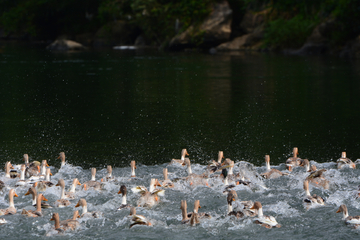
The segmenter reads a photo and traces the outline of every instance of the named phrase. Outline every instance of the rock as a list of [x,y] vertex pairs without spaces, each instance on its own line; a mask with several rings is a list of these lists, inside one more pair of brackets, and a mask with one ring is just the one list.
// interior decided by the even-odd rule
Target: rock
[[265,10],[260,12],[256,12],[250,11],[248,10],[245,14],[240,24],[241,29],[246,33],[250,33],[260,26],[265,22],[266,14],[267,14],[269,10]]
[[329,37],[331,36],[331,32],[336,30],[337,27],[334,20],[330,19],[322,23],[315,27],[312,33],[307,39],[303,46],[300,49],[296,50],[288,50],[287,53],[297,55],[304,55],[315,54],[315,55],[328,53],[329,49]]
[[353,58],[360,58],[360,34],[358,37],[351,41],[347,42],[347,43],[344,47],[340,52],[339,55],[340,57]]
[[261,41],[263,37],[263,26],[260,26],[253,32],[235,38],[231,41],[223,43],[216,47],[217,52],[218,51],[225,51],[244,50],[259,50],[262,44]]
[[77,42],[71,40],[63,39],[59,39],[57,40],[56,40],[52,43],[46,47],[46,48],[50,50],[61,51],[66,51],[81,50],[85,50],[86,48],[81,44]]
[[137,36],[140,34],[140,30],[135,26],[128,23],[124,21],[118,20],[120,21],[116,21],[110,22],[105,25],[99,29],[95,35],[93,43],[94,46],[104,46],[125,45],[133,45]]
[[189,47],[198,47],[210,48],[219,44],[225,41],[229,40],[231,32],[231,21],[232,11],[227,1],[222,1],[224,2],[217,3],[213,5],[213,9],[211,13],[204,21],[201,25],[196,27],[193,25],[183,32],[176,36],[170,41],[169,46],[170,50],[178,50],[183,49]]

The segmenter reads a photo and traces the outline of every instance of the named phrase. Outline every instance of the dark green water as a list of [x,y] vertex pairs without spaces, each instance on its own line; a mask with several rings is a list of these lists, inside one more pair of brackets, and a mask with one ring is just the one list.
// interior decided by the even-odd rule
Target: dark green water
[[333,161],[340,157],[342,151],[346,151],[349,158],[355,160],[360,157],[359,101],[360,79],[360,62],[322,57],[300,57],[265,54],[239,54],[213,55],[197,53],[159,53],[155,51],[126,51],[104,50],[75,53],[51,53],[39,47],[2,44],[0,56],[0,161],[20,162],[24,153],[37,160],[50,159],[50,164],[59,165],[56,159],[60,151],[65,151],[68,159],[71,163],[85,167],[93,166],[98,167],[108,164],[119,167],[128,166],[130,159],[148,165],[170,162],[170,158],[179,158],[182,147],[187,149],[193,162],[204,163],[216,157],[219,150],[224,151],[225,156],[237,161],[245,160],[261,166],[265,154],[270,154],[272,164],[284,163],[294,147],[299,147],[299,156],[321,162]]

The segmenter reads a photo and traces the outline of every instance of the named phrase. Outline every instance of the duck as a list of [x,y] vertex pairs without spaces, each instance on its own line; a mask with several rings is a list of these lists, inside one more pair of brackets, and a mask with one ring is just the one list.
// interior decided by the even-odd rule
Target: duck
[[57,230],[59,232],[63,232],[69,230],[75,230],[80,225],[78,221],[76,220],[70,220],[66,222],[60,222],[59,215],[58,213],[53,213],[52,218],[51,217],[50,221],[55,221],[55,230]]
[[89,188],[92,188],[96,190],[101,190],[103,184],[101,182],[97,182],[95,177],[96,175],[96,168],[91,168],[91,176],[92,174],[91,180],[84,183],[83,186],[86,191],[88,187]]
[[190,186],[204,185],[209,186],[207,179],[207,175],[205,174],[200,175],[194,174],[192,173],[190,160],[187,157],[184,161],[187,168],[188,176],[184,178],[188,183],[189,181]]
[[348,210],[345,204],[342,204],[336,212],[337,213],[343,212],[343,219],[347,225],[349,225],[355,228],[358,228],[360,225],[360,216],[349,216],[348,214]]
[[87,210],[87,203],[85,199],[83,198],[78,201],[78,203],[74,206],[77,207],[82,207],[82,212],[81,217],[88,217],[99,218],[102,214],[102,213],[97,211],[89,212]]
[[41,173],[40,174],[44,176],[46,175],[46,170],[48,166],[49,168],[48,162],[47,164],[47,160],[42,160],[41,169]]
[[29,180],[25,180],[25,174],[26,168],[25,164],[22,164],[20,168],[20,179],[15,185],[16,187],[23,186],[27,186],[34,183],[34,182]]
[[[327,171],[326,169],[322,169],[318,170],[317,169],[315,165],[312,165],[311,168],[312,169],[307,171],[311,171],[309,175],[306,178],[311,184],[317,187],[321,187],[325,189],[329,189],[330,181],[326,179],[323,175],[323,173]],[[305,164],[308,165],[309,163],[310,162],[306,159],[304,159]],[[307,169],[310,167],[306,167]]]
[[270,229],[276,227],[276,228],[280,228],[281,226],[276,220],[275,218],[276,217],[263,215],[263,212],[261,203],[258,201],[256,201],[251,209],[256,209],[258,213],[257,212],[258,217],[255,219],[254,223],[258,224],[262,226]]
[[244,212],[240,211],[233,210],[233,202],[235,202],[237,197],[237,194],[235,190],[232,190],[228,192],[227,198],[228,206],[228,210],[227,212],[228,216],[234,216],[239,219],[239,218],[243,218],[245,216]]
[[217,161],[213,160],[211,162],[207,167],[207,170],[210,172],[208,173],[213,173],[217,171],[222,165],[222,163],[221,162],[224,157],[223,151],[219,151],[218,154],[218,159]]
[[60,169],[61,168],[64,166],[65,166],[66,163],[65,158],[65,152],[60,152],[59,155],[58,159],[60,159],[61,163]]
[[10,171],[12,167],[11,163],[9,162],[11,161],[7,161],[5,164],[5,168],[4,166],[5,170],[5,177],[8,178],[12,178],[10,175]]
[[50,177],[52,174],[50,168],[47,168],[46,171],[46,175],[45,180],[36,182],[35,184],[37,188],[37,190],[40,192],[42,192],[46,191],[47,186],[48,187],[53,187],[55,184],[50,181]]
[[0,218],[0,225],[6,224],[7,222],[4,218]]
[[30,164],[29,159],[29,158],[28,154],[24,154],[24,157],[25,165],[27,165],[26,173],[26,177],[30,178],[30,177],[34,176],[34,177],[39,175],[40,173],[40,169],[41,163],[38,161],[32,161]]
[[122,196],[122,202],[119,208],[117,208],[117,210],[121,210],[126,208],[130,208],[131,207],[128,203],[127,205],[127,198],[126,200],[127,193],[127,189],[125,185],[121,185],[120,189],[118,193],[119,195],[121,192]]
[[[25,196],[26,196],[31,194],[32,196],[32,206],[37,206],[37,192],[35,188],[36,187],[30,187],[26,193],[25,192]],[[48,203],[42,202],[41,203],[41,207],[44,208],[53,208]]]
[[342,152],[341,159],[340,157],[337,161],[337,167],[338,169],[342,169],[344,167],[348,167],[354,169],[356,168],[356,166],[354,162],[348,158],[346,156],[346,152]]
[[77,210],[76,209],[73,213],[73,217],[70,219],[60,221],[60,225],[68,225],[69,221],[71,223],[73,221],[77,221],[77,218],[80,218],[79,211]]
[[21,214],[30,217],[39,217],[43,216],[41,209],[42,208],[41,205],[42,201],[49,201],[42,195],[44,194],[39,194],[37,197],[36,206],[36,210],[29,210],[23,209]]
[[81,184],[78,179],[79,178],[74,178],[71,186],[69,191],[67,192],[65,192],[65,196],[70,199],[75,199],[76,186],[78,185],[82,185]]
[[188,213],[188,217],[190,218],[190,225],[193,226],[200,223],[200,219],[209,218],[211,218],[210,214],[206,213],[200,213],[199,214],[198,209],[201,208],[200,204],[200,200],[195,200],[194,205],[194,209],[192,213]]
[[219,175],[222,176],[224,180],[223,180],[225,188],[223,192],[223,194],[227,194],[237,185],[231,184],[229,184],[228,181],[228,171],[226,168],[222,169],[222,173]]
[[265,155],[265,160],[267,171],[264,173],[260,174],[263,178],[268,179],[272,179],[277,178],[281,176],[288,175],[288,173],[284,173],[280,171],[277,169],[271,169],[270,164],[270,157],[269,155]]
[[132,178],[136,178],[135,170],[136,168],[136,164],[135,160],[132,160],[130,166],[131,164],[131,176]]
[[152,225],[149,220],[148,220],[142,215],[137,215],[136,213],[136,209],[135,207],[131,207],[130,212],[130,216],[132,216],[131,222],[132,220],[132,222],[129,228],[130,228],[136,225],[141,225],[152,226]]
[[166,168],[163,169],[164,180],[160,182],[161,186],[167,188],[172,188],[174,187],[174,183],[169,179],[168,178],[168,169]]
[[300,166],[300,165],[302,161],[302,159],[298,157],[297,156],[298,152],[298,148],[296,147],[294,147],[293,150],[293,157],[288,158],[286,161],[286,165],[289,171],[292,171],[293,168],[299,166]]
[[191,218],[193,217],[193,213],[196,212],[197,217],[194,216],[193,221],[195,221],[197,219],[210,219],[211,217],[212,216],[208,213],[202,212],[200,213],[199,214],[198,209],[201,208],[200,204],[200,200],[195,200],[194,205],[194,212],[187,213],[187,205],[186,200],[182,200],[181,207],[183,214],[185,214],[187,216],[185,219],[183,215],[183,220],[189,220],[191,223]]
[[309,190],[309,181],[307,180],[305,180],[303,186],[304,186],[305,194],[304,202],[307,206],[308,209],[309,205],[316,204],[324,205],[325,201],[322,197],[318,196],[315,194],[314,193],[312,197]]
[[152,178],[150,181],[150,186],[148,191],[147,188],[143,186],[137,186],[131,189],[135,193],[139,193],[142,195],[141,196],[138,201],[138,206],[147,207],[152,207],[157,204],[159,200],[159,196],[164,196],[165,190],[160,189],[156,189],[156,186],[161,186],[159,183],[157,179]]
[[189,223],[190,219],[188,216],[187,211],[187,205],[186,200],[181,200],[181,205],[180,209],[182,210],[182,218],[181,223],[184,224]]
[[170,163],[171,164],[176,164],[185,165],[184,161],[186,158],[186,156],[190,156],[189,155],[187,151],[187,149],[182,149],[181,154],[181,159],[172,159]]
[[6,209],[0,209],[0,215],[12,215],[16,214],[16,209],[14,205],[14,197],[18,197],[18,196],[15,191],[14,189],[10,189],[9,192],[9,207]]
[[106,181],[115,181],[115,179],[112,175],[112,167],[113,166],[109,165],[107,167],[107,172],[108,172],[105,178]]
[[[230,190],[232,191],[229,191],[227,199],[229,205],[229,201],[230,201],[234,202],[232,204],[231,202],[232,210],[235,208],[240,209],[241,212],[247,217],[254,217],[256,216],[258,212],[257,209],[252,209],[253,205],[254,205],[253,201],[249,200],[245,201],[237,201],[238,197],[238,196],[235,190]],[[228,205],[228,209],[229,211],[229,207]],[[241,215],[240,213],[239,217]],[[230,193],[230,197],[229,195]],[[233,215],[232,213],[231,215]]]
[[29,156],[28,154],[24,154],[23,157],[24,163],[28,169],[28,167],[30,167],[39,165],[40,167],[40,162],[38,161],[34,161],[30,163],[29,160]]
[[66,199],[65,192],[65,183],[63,179],[59,179],[57,184],[56,185],[56,186],[60,186],[61,188],[61,192],[60,199],[56,200],[55,203],[55,207],[57,207],[61,208],[69,206],[70,204],[69,200]]

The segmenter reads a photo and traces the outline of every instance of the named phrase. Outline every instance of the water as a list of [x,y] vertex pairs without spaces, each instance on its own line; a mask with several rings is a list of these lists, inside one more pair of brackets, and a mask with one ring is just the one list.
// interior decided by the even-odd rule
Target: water
[[[81,220],[81,228],[74,233],[68,233],[63,238],[118,238],[120,233],[123,238],[230,238],[316,238],[339,239],[359,236],[357,230],[349,229],[335,212],[342,202],[348,205],[350,215],[357,215],[360,207],[353,194],[359,184],[358,170],[336,170],[334,163],[344,150],[353,161],[360,157],[359,142],[359,62],[319,57],[295,57],[266,54],[247,53],[216,55],[192,53],[160,53],[152,51],[126,51],[102,50],[77,53],[51,53],[35,46],[2,44],[0,48],[0,165],[6,162],[21,163],[23,153],[28,153],[31,160],[47,159],[55,174],[53,181],[64,177],[68,186],[75,176],[82,182],[89,179],[90,167],[97,167],[99,178],[105,175],[105,165],[112,164],[118,183],[109,183],[101,193],[79,191],[78,198],[87,198],[89,211],[98,210],[104,212],[104,218],[92,220]],[[209,160],[215,158],[219,150],[237,163],[236,172],[241,164],[250,166],[248,173],[259,186],[253,189],[237,188],[239,198],[246,200],[261,200],[265,214],[275,215],[282,229],[264,229],[247,220],[241,221],[225,217],[226,197],[222,195],[221,182],[211,182],[212,188],[202,187],[195,188],[183,187],[166,191],[165,199],[153,209],[138,209],[139,213],[152,219],[154,227],[138,227],[129,229],[128,212],[114,211],[121,202],[121,197],[117,194],[120,184],[126,184],[129,188],[138,184],[148,185],[151,177],[161,178],[162,169],[173,158],[179,158],[181,148],[187,148],[195,171],[201,173]],[[290,176],[279,179],[262,181],[253,176],[264,171],[264,155],[269,154],[273,165],[283,171],[285,160],[290,156],[293,147],[299,147],[299,157],[311,159],[319,167],[329,169],[325,174],[332,182],[329,190],[310,189],[327,198],[327,205],[306,211],[301,204],[304,169],[296,169]],[[44,238],[51,230],[53,222],[48,221],[53,210],[44,210],[45,217],[37,219],[28,219],[19,215],[5,217],[10,223],[1,227],[0,237],[12,234],[15,238],[35,237]],[[195,199],[199,199],[202,206],[200,211],[209,211],[214,217],[193,228],[180,224],[180,199],[187,199],[190,212]],[[28,190],[18,188],[15,204],[18,210],[29,206],[30,197],[23,195]],[[60,162],[56,159],[60,151],[66,152],[67,160],[74,166],[59,172]],[[131,160],[137,160],[139,181],[129,180],[129,164]],[[183,167],[169,167],[170,178],[187,175]],[[77,200],[73,200],[71,208],[58,210],[61,219],[70,218]],[[53,203],[61,193],[55,188],[44,194]],[[7,208],[7,193],[0,195],[0,208]],[[128,202],[136,204],[137,195],[129,193]],[[2,181],[5,172],[0,172]],[[9,185],[13,186],[15,182],[10,180]]]
[[[26,186],[14,188],[19,197],[15,198],[15,206],[19,214],[5,217],[9,224],[1,225],[1,235],[19,239],[26,239],[36,237],[40,239],[46,239],[57,236],[61,236],[65,239],[71,238],[78,239],[116,239],[120,238],[131,239],[135,238],[146,239],[160,238],[167,239],[207,239],[230,238],[257,239],[273,238],[280,239],[333,239],[354,238],[359,235],[359,230],[348,228],[342,219],[342,214],[335,212],[341,204],[346,204],[350,215],[359,214],[360,203],[355,199],[359,182],[359,169],[347,169],[337,170],[335,163],[319,163],[312,161],[317,167],[327,169],[324,175],[331,182],[329,190],[320,189],[310,185],[310,192],[320,195],[326,199],[326,206],[313,206],[308,211],[302,203],[304,195],[303,184],[304,178],[308,175],[303,168],[297,168],[288,176],[284,176],[277,179],[264,180],[258,177],[259,173],[265,172],[265,167],[257,167],[247,162],[241,161],[235,165],[234,172],[244,171],[251,182],[251,187],[240,185],[235,188],[240,200],[247,200],[260,201],[263,206],[264,214],[275,216],[282,227],[278,229],[267,229],[253,223],[251,218],[241,219],[226,216],[227,208],[226,196],[222,193],[224,185],[221,179],[217,178],[208,179],[210,187],[202,186],[191,186],[185,181],[176,181],[174,189],[167,189],[159,204],[151,208],[137,207],[137,213],[146,216],[153,226],[136,226],[130,229],[129,209],[115,211],[121,205],[121,196],[117,194],[121,184],[125,184],[128,189],[128,203],[136,207],[139,194],[132,193],[131,188],[138,185],[148,186],[151,178],[163,179],[162,172],[163,167],[168,167],[170,179],[186,176],[185,167],[165,164],[151,166],[139,165],[136,171],[137,179],[130,179],[130,167],[115,168],[113,174],[117,182],[106,182],[102,191],[90,190],[85,191],[78,187],[75,200],[71,201],[70,207],[62,208],[42,209],[44,216],[39,218],[30,218],[20,215],[22,208],[31,209],[31,196],[24,196],[27,190]],[[61,220],[71,218],[74,210],[76,204],[80,198],[86,198],[88,205],[88,211],[101,211],[104,215],[98,219],[86,218],[79,219],[80,225],[77,231],[58,234],[53,230],[53,221],[49,221],[53,212],[58,212]],[[201,207],[198,212],[209,212],[213,218],[202,221],[198,226],[192,227],[181,224],[180,200],[187,200],[188,206],[188,212],[192,211],[193,205],[195,199],[200,199]],[[55,184],[59,178],[64,178],[68,189],[74,177],[78,177],[81,183],[90,179],[90,170],[77,166],[67,165],[61,169],[50,167],[54,173],[52,180]],[[51,205],[60,197],[60,187],[47,188],[44,194]],[[194,173],[203,173],[206,166],[195,163],[192,167]],[[0,208],[7,208],[7,194],[3,194],[0,198]],[[6,180],[3,175],[0,179],[5,181],[12,189],[17,180]],[[106,170],[99,170],[97,174],[97,181],[106,175]],[[285,171],[285,165],[271,166]]]

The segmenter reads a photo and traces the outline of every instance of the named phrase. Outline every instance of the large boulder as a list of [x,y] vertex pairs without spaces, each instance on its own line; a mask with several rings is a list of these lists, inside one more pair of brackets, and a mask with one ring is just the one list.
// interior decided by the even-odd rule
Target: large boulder
[[216,46],[221,43],[229,40],[231,32],[231,21],[232,11],[227,1],[222,1],[224,2],[217,3],[212,6],[212,11],[210,15],[205,19],[203,23],[198,26],[193,25],[183,32],[176,36],[170,41],[169,45],[170,49],[174,50],[178,50],[183,49],[189,47],[199,47],[208,48]]
[[118,20],[120,21],[116,21],[110,22],[105,25],[99,29],[96,33],[93,41],[93,45],[96,46],[104,46],[125,45],[133,45],[136,39],[136,38],[140,33],[139,29],[135,26],[128,23],[124,21]]
[[83,46],[83,45],[77,42],[71,40],[63,39],[57,39],[59,40],[55,40],[54,42],[47,46],[48,51],[49,50],[60,51],[69,51],[84,50],[87,48]]
[[294,51],[287,51],[287,53],[298,55],[321,54],[327,53],[330,50],[329,45],[330,41],[329,40],[332,31],[338,31],[337,26],[337,25],[334,19],[330,19],[326,21],[321,23],[317,26],[314,29],[312,33],[307,39],[303,46],[299,49]]
[[264,31],[263,25],[257,28],[252,32],[235,38],[232,40],[228,42],[223,43],[216,47],[217,52],[218,51],[226,51],[247,50],[260,50],[261,46],[262,46],[262,42]]

